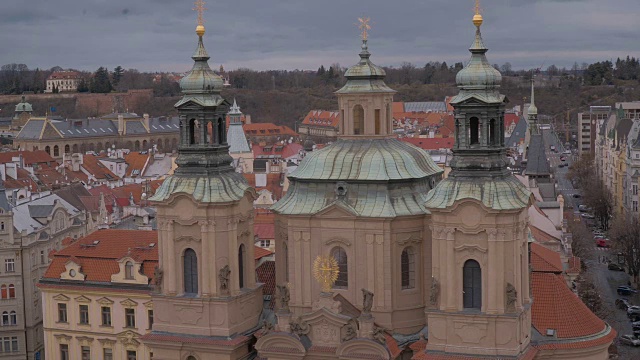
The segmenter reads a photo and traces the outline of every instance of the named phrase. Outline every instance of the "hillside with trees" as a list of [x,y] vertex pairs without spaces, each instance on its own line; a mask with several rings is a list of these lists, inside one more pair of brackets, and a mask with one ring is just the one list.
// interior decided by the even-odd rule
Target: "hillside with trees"
[[[573,120],[578,112],[588,110],[588,105],[612,105],[618,101],[640,100],[640,64],[638,59],[628,58],[580,65],[576,64],[570,69],[551,66],[533,71],[513,70],[509,63],[494,66],[503,73],[502,92],[510,99],[510,106],[526,103],[530,94],[530,81],[532,74],[536,77],[536,104],[542,114],[562,119],[568,115]],[[230,100],[236,98],[243,111],[252,115],[253,121],[284,124],[294,128],[311,109],[337,109],[337,103],[333,93],[345,83],[343,74],[346,69],[338,64],[326,66],[322,65],[315,71],[256,71],[243,68],[223,73],[224,77],[229,79],[231,86],[223,90],[223,95]],[[171,74],[147,73],[119,66],[111,70],[101,67],[94,72],[81,72],[82,80],[77,88],[79,93],[111,93],[139,89],[153,89],[154,98],[140,108],[134,110],[140,113],[147,112],[155,116],[172,114],[172,106],[180,97],[179,85],[171,79]],[[444,97],[456,94],[455,75],[463,67],[463,63],[430,62],[421,67],[407,62],[398,67],[386,67],[388,85],[398,92],[395,97],[395,101],[442,101]],[[62,70],[59,66],[49,69],[30,69],[24,64],[8,64],[0,67],[0,94],[38,94],[44,90],[46,79],[52,72]],[[49,98],[40,105],[37,96],[29,96],[37,114],[42,115],[49,106],[58,106],[58,115],[70,118],[80,118],[97,115],[76,109],[67,97],[60,98],[60,103],[52,104]],[[0,116],[12,116],[10,106],[0,98],[0,103],[4,109]]]

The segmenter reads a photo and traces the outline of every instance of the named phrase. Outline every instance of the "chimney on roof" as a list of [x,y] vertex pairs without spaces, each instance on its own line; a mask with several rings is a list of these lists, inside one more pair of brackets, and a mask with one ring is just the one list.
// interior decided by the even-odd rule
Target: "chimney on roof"
[[[144,115],[143,113],[143,122],[146,129],[149,130],[150,123],[149,118],[150,120],[149,114],[145,113]],[[149,149],[144,149],[147,150]]]
[[19,159],[18,164],[19,168],[23,169],[24,167],[24,159],[22,153],[19,153]]
[[245,122],[245,124],[251,124],[251,116],[248,114],[244,114]]
[[124,117],[122,114],[118,114],[118,131],[119,135],[123,135],[125,131],[125,126]]
[[83,162],[83,155],[79,153],[74,153],[71,157],[71,159],[72,171],[76,172],[80,171],[80,166]]

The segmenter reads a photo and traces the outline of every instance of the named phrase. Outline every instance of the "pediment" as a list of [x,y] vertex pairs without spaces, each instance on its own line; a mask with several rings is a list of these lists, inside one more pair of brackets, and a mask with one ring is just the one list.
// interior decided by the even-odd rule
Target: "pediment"
[[99,299],[98,298],[97,302],[102,305],[111,305],[115,302],[110,299],[106,297],[103,297]]
[[92,300],[89,298],[83,295],[82,296],[76,297],[75,300],[80,303],[90,303]]
[[288,355],[292,355],[296,358],[303,358],[306,353],[306,349],[297,336],[286,332],[272,332],[263,336],[256,342],[255,347],[261,357],[272,357],[268,355],[278,356],[282,356],[282,349],[286,349]]
[[315,216],[321,217],[332,218],[340,218],[342,219],[346,217],[351,218],[355,218],[357,213],[351,206],[340,201],[336,201],[327,206],[316,213]]
[[312,326],[319,323],[329,323],[339,327],[346,325],[351,319],[351,317],[334,312],[330,310],[323,306],[322,308],[307,314],[301,316],[302,320]]
[[350,341],[344,342],[337,348],[336,355],[341,359],[373,358],[385,359],[389,358],[389,352],[386,347],[370,339],[357,338]]
[[154,308],[153,307],[153,303],[150,299],[150,301],[148,301],[142,304],[147,308],[150,309]]
[[325,307],[323,307],[313,312],[302,316],[301,320],[309,325],[310,330],[308,335],[314,345],[323,346],[335,347],[339,346],[342,341],[343,335],[343,329],[349,322],[351,318],[347,316],[332,312]]
[[125,307],[134,307],[138,305],[138,303],[128,298],[119,303]]
[[62,294],[58,294],[53,297],[54,300],[59,301],[69,301],[70,299],[70,298]]

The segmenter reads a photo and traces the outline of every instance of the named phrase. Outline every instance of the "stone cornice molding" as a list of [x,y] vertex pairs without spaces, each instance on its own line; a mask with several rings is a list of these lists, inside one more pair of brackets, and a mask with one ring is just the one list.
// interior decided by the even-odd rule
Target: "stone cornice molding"
[[334,237],[330,239],[326,241],[325,240],[325,245],[338,244],[342,244],[348,247],[351,246],[351,242],[348,241],[348,240],[341,237]]

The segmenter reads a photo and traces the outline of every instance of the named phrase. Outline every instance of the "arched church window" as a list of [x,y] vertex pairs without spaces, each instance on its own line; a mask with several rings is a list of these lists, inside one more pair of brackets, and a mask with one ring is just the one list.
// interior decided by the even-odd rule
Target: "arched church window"
[[489,143],[491,145],[497,145],[497,131],[495,118],[490,120],[489,131],[490,140]]
[[70,153],[70,147],[69,145],[65,145],[65,153],[68,154]]
[[225,122],[223,119],[224,118],[218,118],[218,125],[219,143],[221,144],[226,143],[226,139]]
[[198,360],[193,356],[189,356],[185,359],[188,360]]
[[125,265],[125,279],[130,279],[128,280],[134,279],[133,270],[134,265],[133,264],[131,261],[127,261]]
[[188,122],[188,128],[189,144],[197,144],[197,133],[196,129],[197,125],[197,120],[195,119],[190,119]]
[[140,142],[141,141],[137,140],[136,139],[134,147],[135,151],[139,151],[140,149]]
[[45,152],[50,155],[51,155],[51,151],[50,146],[46,146],[45,148]]
[[333,287],[340,289],[340,288],[345,289],[348,287],[348,262],[347,255],[344,249],[340,247],[336,247],[332,249],[331,254],[335,259],[338,265],[339,272],[338,277]]
[[55,157],[59,156],[59,147],[60,146],[56,145],[54,147],[54,156],[57,156]]
[[381,128],[380,109],[375,109],[375,114],[374,118],[375,122],[375,133],[376,135],[380,135],[381,133]]
[[401,258],[401,285],[402,289],[411,289],[415,288],[415,253],[413,247],[407,247],[402,251]]
[[476,117],[472,117],[469,122],[470,126],[469,133],[469,144],[471,145],[475,145],[479,144],[479,132],[480,134],[479,127],[479,119]]
[[353,134],[356,135],[360,135],[364,134],[364,110],[362,106],[360,105],[355,105],[353,109]]
[[194,250],[190,249],[186,249],[184,253],[183,259],[184,281],[184,293],[193,295],[198,293],[198,271],[197,256]]
[[481,269],[479,263],[474,260],[467,260],[463,267],[463,298],[464,308],[471,309],[481,309],[482,290]]
[[238,251],[238,262],[239,270],[238,268],[239,280],[239,288],[241,289],[245,287],[245,272],[246,274],[245,267],[245,248],[244,244],[241,244]]

